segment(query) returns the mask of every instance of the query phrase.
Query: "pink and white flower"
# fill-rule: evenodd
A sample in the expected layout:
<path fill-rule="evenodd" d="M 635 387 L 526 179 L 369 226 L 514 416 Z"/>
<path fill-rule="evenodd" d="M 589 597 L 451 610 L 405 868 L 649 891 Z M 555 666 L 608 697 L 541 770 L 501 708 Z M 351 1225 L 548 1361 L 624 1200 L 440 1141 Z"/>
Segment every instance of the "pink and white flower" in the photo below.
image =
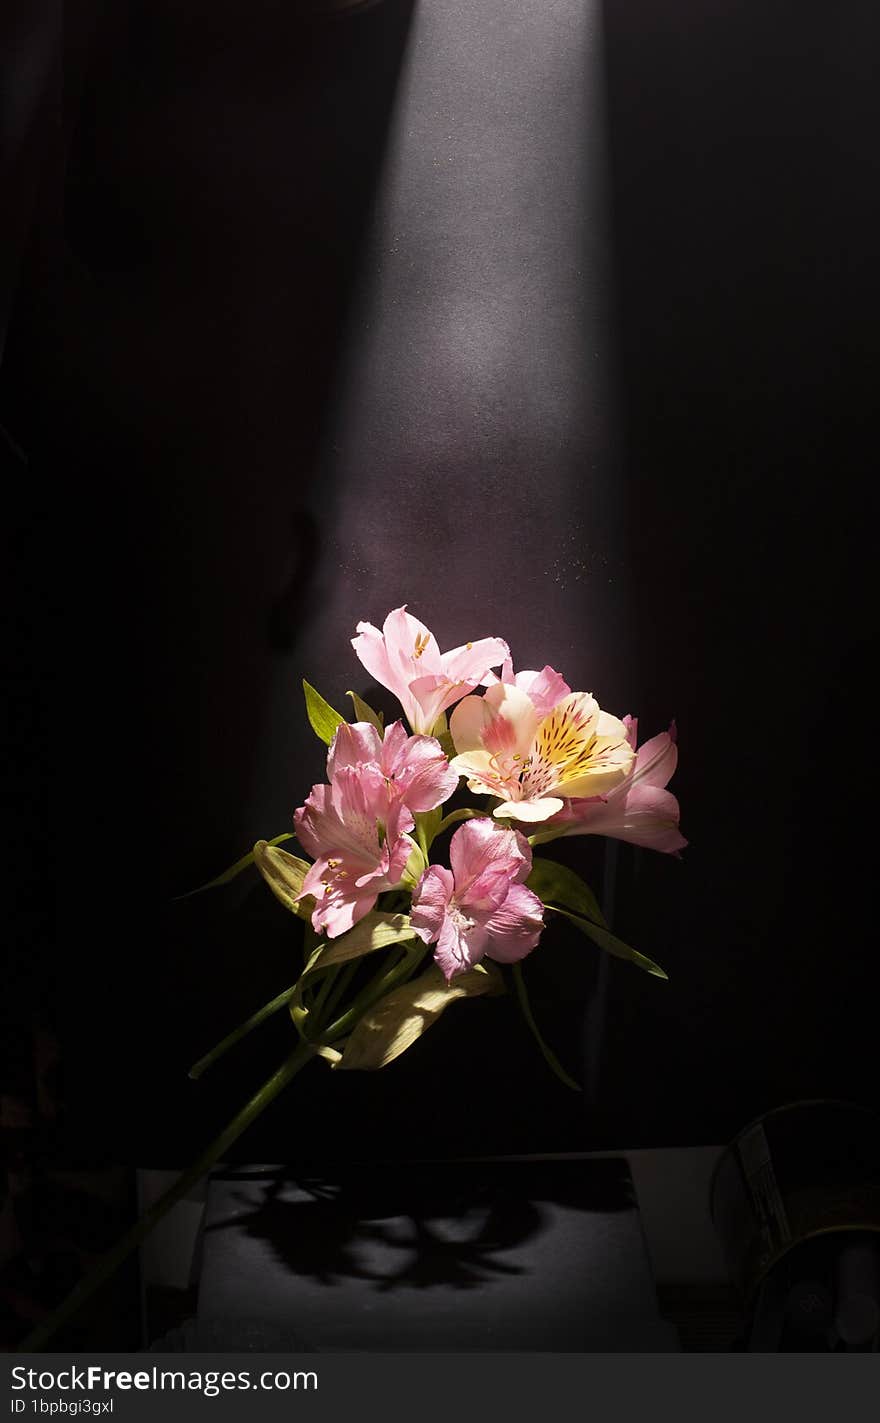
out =
<path fill-rule="evenodd" d="M 330 785 L 315 785 L 304 805 L 295 812 L 294 821 L 298 840 L 315 860 L 305 877 L 299 899 L 312 895 L 317 901 L 312 916 L 312 927 L 334 939 L 348 930 L 373 908 L 380 893 L 399 886 L 414 845 L 407 833 L 413 826 L 413 817 L 382 772 L 373 766 L 339 766 Z"/>
<path fill-rule="evenodd" d="M 526 670 L 514 673 L 512 660 L 508 658 L 504 662 L 500 676 L 490 672 L 483 680 L 483 686 L 492 686 L 499 682 L 517 687 L 526 692 L 541 717 L 548 715 L 560 701 L 571 694 L 571 689 L 560 674 L 548 665 L 540 671 Z"/>
<path fill-rule="evenodd" d="M 351 642 L 362 664 L 374 679 L 397 696 L 413 732 L 429 733 L 443 712 L 482 682 L 489 670 L 509 657 L 508 645 L 502 639 L 484 638 L 442 654 L 432 633 L 407 611 L 405 605 L 387 615 L 381 632 L 368 622 L 357 623 L 358 636 Z"/>
<path fill-rule="evenodd" d="M 530 848 L 522 834 L 511 828 L 502 828 L 486 817 L 465 822 L 452 837 L 450 848 L 451 870 L 434 864 L 425 871 L 413 896 L 411 923 L 425 943 L 436 943 L 435 960 L 448 980 L 473 966 L 485 956 L 506 963 L 521 960 L 536 946 L 543 928 L 543 903 L 523 884 L 533 866 Z"/>
<path fill-rule="evenodd" d="M 604 796 L 586 799 L 572 799 L 546 824 L 535 838 L 536 843 L 564 836 L 596 834 L 619 839 L 665 853 L 676 854 L 689 843 L 679 832 L 680 811 L 676 797 L 665 789 L 677 766 L 676 730 L 673 721 L 668 732 L 660 733 L 639 747 L 632 767 L 626 779 Z M 624 720 L 632 748 L 636 747 L 637 721 L 627 716 Z"/>
<path fill-rule="evenodd" d="M 329 785 L 317 785 L 293 818 L 300 843 L 316 860 L 304 879 L 300 898 L 314 894 L 317 904 L 312 916 L 313 929 L 334 938 L 345 932 L 374 907 L 379 894 L 400 884 L 415 845 L 408 833 L 414 826 L 414 814 L 436 808 L 452 794 L 459 782 L 437 740 L 426 736 L 409 736 L 400 720 L 387 728 L 383 737 L 370 723 L 340 723 L 329 750 L 327 764 Z"/>
<path fill-rule="evenodd" d="M 626 778 L 635 757 L 623 722 L 601 710 L 590 693 L 567 693 L 547 713 L 528 691 L 514 684 L 499 682 L 489 687 L 484 696 L 466 696 L 450 719 L 450 730 L 457 754 L 450 763 L 453 769 L 466 776 L 472 792 L 496 796 L 502 801 L 492 812 L 496 818 L 541 823 L 563 809 L 566 799 L 605 794 Z"/>
<path fill-rule="evenodd" d="M 435 738 L 423 735 L 409 736 L 402 722 L 398 720 L 386 728 L 383 736 L 369 723 L 340 723 L 330 748 L 327 761 L 328 778 L 331 784 L 342 767 L 375 766 L 391 784 L 392 789 L 409 811 L 419 813 L 434 809 L 450 797 L 458 786 L 458 774 L 452 770 L 439 742 Z"/>

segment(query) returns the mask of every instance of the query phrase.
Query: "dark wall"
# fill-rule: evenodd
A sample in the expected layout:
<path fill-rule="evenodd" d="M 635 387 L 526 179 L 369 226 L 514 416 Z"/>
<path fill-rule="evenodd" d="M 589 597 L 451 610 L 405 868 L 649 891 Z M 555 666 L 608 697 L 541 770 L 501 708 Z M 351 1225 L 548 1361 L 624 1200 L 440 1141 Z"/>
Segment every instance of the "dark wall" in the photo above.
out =
<path fill-rule="evenodd" d="M 868 945 L 867 715 L 862 666 L 868 626 L 870 419 L 876 323 L 876 161 L 868 57 L 877 26 L 870 12 L 672 4 L 557 8 L 510 23 L 508 6 L 388 4 L 332 26 L 273 5 L 115 5 L 69 18 L 62 117 L 51 141 L 4 370 L 3 418 L 31 460 L 18 523 L 41 528 L 38 551 L 22 542 L 22 591 L 37 559 L 47 572 L 25 624 L 42 643 L 51 789 L 45 824 L 59 931 L 47 954 L 77 1127 L 135 1159 L 179 1159 L 286 1048 L 283 1022 L 196 1092 L 182 1080 L 191 1059 L 293 975 L 292 924 L 258 884 L 174 905 L 171 896 L 212 875 L 259 836 L 279 833 L 323 765 L 298 705 L 302 674 L 339 703 L 360 672 L 346 646 L 356 621 L 408 600 L 448 645 L 473 635 L 508 635 L 523 666 L 550 661 L 651 732 L 678 716 L 685 860 L 620 855 L 619 927 L 671 971 L 668 988 L 613 964 L 599 1100 L 569 1099 L 537 1060 L 509 1002 L 465 1006 L 380 1081 L 320 1075 L 292 1107 L 278 1108 L 241 1149 L 266 1159 L 343 1134 L 353 1149 L 516 1149 L 721 1139 L 752 1113 L 795 1094 L 876 1092 L 871 1020 L 878 973 Z M 563 935 L 529 966 L 544 1021 L 576 1068 L 595 963 Z M 600 877 L 595 848 L 570 842 L 565 857 Z M 459 1083 L 476 1092 L 477 1107 L 435 1109 Z"/>
<path fill-rule="evenodd" d="M 621 1088 L 624 1133 L 692 1139 L 710 1125 L 716 1136 L 786 1097 L 835 1094 L 876 1100 L 878 1081 L 875 1020 L 879 968 L 874 950 L 870 642 L 874 634 L 873 537 L 878 351 L 878 107 L 872 60 L 878 41 L 877 11 L 868 5 L 626 4 L 604 4 L 614 236 L 632 557 L 636 574 L 640 708 L 654 723 L 668 707 L 678 715 L 682 755 L 677 784 L 692 844 L 662 917 L 655 912 L 662 867 L 645 856 L 625 912 L 631 934 L 667 958 L 674 978 L 661 1014 L 642 983 L 620 985 L 612 1038 L 620 1081 L 639 1062 L 640 1099 Z"/>

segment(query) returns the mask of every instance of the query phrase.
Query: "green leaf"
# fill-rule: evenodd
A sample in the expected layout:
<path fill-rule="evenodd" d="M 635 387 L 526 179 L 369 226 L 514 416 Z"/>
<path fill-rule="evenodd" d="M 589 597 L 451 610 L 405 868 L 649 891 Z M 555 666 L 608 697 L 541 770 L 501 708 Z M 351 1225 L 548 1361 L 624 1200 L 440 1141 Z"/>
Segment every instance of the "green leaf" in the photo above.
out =
<path fill-rule="evenodd" d="M 320 954 L 309 967 L 309 972 L 345 962 L 388 947 L 396 943 L 418 938 L 408 916 L 401 914 L 390 914 L 374 910 L 369 913 L 345 934 L 338 938 L 322 944 Z"/>
<path fill-rule="evenodd" d="M 565 908 L 583 916 L 602 927 L 608 928 L 594 893 L 582 878 L 568 867 L 546 859 L 534 857 L 531 872 L 526 882 L 528 887 L 544 902 Z"/>
<path fill-rule="evenodd" d="M 302 680 L 308 718 L 311 725 L 316 734 L 328 746 L 333 739 L 337 726 L 346 719 L 333 709 L 317 691 L 307 681 Z"/>
<path fill-rule="evenodd" d="M 196 889 L 174 897 L 173 902 L 191 897 L 213 888 L 219 887 L 231 881 L 243 871 L 254 863 L 254 853 L 253 849 L 220 875 Z M 294 837 L 292 832 L 286 832 L 267 842 L 258 843 L 275 846 Z"/>
<path fill-rule="evenodd" d="M 300 1030 L 308 1010 L 303 1001 L 304 994 L 313 986 L 318 976 L 339 965 L 403 942 L 416 940 L 418 936 L 411 927 L 409 918 L 405 915 L 371 911 L 347 933 L 331 941 L 323 941 L 310 957 L 298 981 L 291 1005 L 291 1015 Z"/>
<path fill-rule="evenodd" d="M 448 984 L 437 966 L 433 965 L 422 974 L 388 993 L 360 1019 L 345 1043 L 340 1060 L 333 1064 L 336 1068 L 351 1070 L 378 1070 L 406 1051 L 437 1019 L 448 1006 L 459 999 L 503 992 L 502 976 L 490 961 L 458 975 Z"/>
<path fill-rule="evenodd" d="M 549 909 L 569 919 L 583 933 L 610 954 L 633 963 L 655 977 L 668 981 L 668 976 L 662 968 L 646 956 L 640 953 L 612 934 L 605 928 L 556 906 L 548 905 Z"/>
<path fill-rule="evenodd" d="M 570 1089 L 581 1092 L 582 1088 L 564 1069 L 556 1056 L 543 1039 L 537 1026 L 528 997 L 523 977 L 521 964 L 515 961 L 512 965 L 512 974 L 519 1002 L 525 1019 L 535 1038 L 539 1048 L 552 1071 Z"/>
<path fill-rule="evenodd" d="M 264 841 L 258 841 L 252 853 L 255 864 L 274 895 L 286 908 L 301 918 L 309 920 L 315 907 L 314 897 L 310 895 L 300 901 L 296 897 L 301 893 L 304 879 L 311 866 L 308 862 Z"/>
<path fill-rule="evenodd" d="M 372 724 L 382 736 L 384 728 L 384 719 L 382 713 L 376 712 L 352 689 L 345 694 L 352 699 L 353 707 L 356 721 Z"/>

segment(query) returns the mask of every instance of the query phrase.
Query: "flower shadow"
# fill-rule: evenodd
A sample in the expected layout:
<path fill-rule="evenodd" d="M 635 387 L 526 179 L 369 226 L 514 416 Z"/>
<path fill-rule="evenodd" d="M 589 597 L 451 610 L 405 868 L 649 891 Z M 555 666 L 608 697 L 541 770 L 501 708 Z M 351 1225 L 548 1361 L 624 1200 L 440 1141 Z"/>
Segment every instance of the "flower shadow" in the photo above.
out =
<path fill-rule="evenodd" d="M 567 1181 L 557 1162 L 425 1163 L 391 1166 L 348 1167 L 333 1172 L 249 1179 L 224 1199 L 242 1208 L 208 1225 L 208 1233 L 234 1229 L 268 1246 L 277 1263 L 293 1274 L 332 1288 L 352 1279 L 371 1283 L 375 1292 L 447 1290 L 472 1291 L 506 1278 L 528 1275 L 529 1248 L 546 1229 L 554 1204 L 589 1210 L 630 1209 L 632 1202 L 625 1170 L 618 1161 L 590 1162 L 590 1171 Z"/>

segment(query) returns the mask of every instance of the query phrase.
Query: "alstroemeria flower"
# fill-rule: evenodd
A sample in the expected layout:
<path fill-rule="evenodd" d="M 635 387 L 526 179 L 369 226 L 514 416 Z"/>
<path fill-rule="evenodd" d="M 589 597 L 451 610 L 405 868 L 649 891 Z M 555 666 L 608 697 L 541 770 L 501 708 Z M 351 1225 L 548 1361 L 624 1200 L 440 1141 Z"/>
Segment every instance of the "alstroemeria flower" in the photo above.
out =
<path fill-rule="evenodd" d="M 316 860 L 304 878 L 300 898 L 315 895 L 316 906 L 312 916 L 313 929 L 334 938 L 346 932 L 374 907 L 379 894 L 399 885 L 415 845 L 406 833 L 414 827 L 412 815 L 378 766 L 336 766 L 332 784 L 314 786 L 305 804 L 296 811 L 294 821 L 299 842 Z"/>
<path fill-rule="evenodd" d="M 601 710 L 589 693 L 569 693 L 543 716 L 527 692 L 519 687 L 499 682 L 489 687 L 484 696 L 465 697 L 451 717 L 450 729 L 457 754 L 451 761 L 452 768 L 467 777 L 471 791 L 496 796 L 503 802 L 493 810 L 494 817 L 539 823 L 562 810 L 566 799 L 606 794 L 625 778 L 635 757 L 623 722 Z"/>
<path fill-rule="evenodd" d="M 626 841 L 662 852 L 675 854 L 689 843 L 679 832 L 679 806 L 676 797 L 665 788 L 677 765 L 676 727 L 673 721 L 668 732 L 660 733 L 639 747 L 632 767 L 625 780 L 604 796 L 590 799 L 572 799 L 548 822 L 539 835 L 540 840 L 584 834 L 597 834 Z M 632 747 L 636 747 L 637 721 L 627 716 L 624 720 Z"/>
<path fill-rule="evenodd" d="M 501 828 L 488 817 L 466 821 L 453 835 L 450 845 L 450 868 L 429 865 L 413 895 L 411 923 L 425 943 L 436 943 L 435 960 L 448 981 L 477 963 L 485 955 L 499 962 L 515 962 L 525 957 L 537 944 L 543 928 L 543 903 L 523 884 L 533 866 L 530 848 L 522 834 L 511 828 Z"/>
<path fill-rule="evenodd" d="M 357 624 L 358 636 L 351 642 L 362 664 L 374 679 L 397 696 L 413 731 L 417 733 L 429 733 L 442 713 L 481 682 L 489 670 L 509 657 L 508 645 L 502 639 L 484 638 L 441 654 L 435 638 L 423 624 L 409 614 L 404 606 L 389 613 L 381 632 L 368 622 Z"/>
<path fill-rule="evenodd" d="M 450 797 L 458 786 L 458 775 L 451 767 L 437 739 L 422 735 L 409 736 L 401 720 L 385 728 L 384 737 L 369 723 L 340 723 L 329 751 L 327 764 L 328 778 L 332 784 L 340 769 L 347 767 L 375 766 L 390 783 L 394 791 L 410 812 L 419 813 L 434 809 Z"/>
<path fill-rule="evenodd" d="M 499 677 L 490 671 L 483 680 L 483 686 L 492 686 L 499 682 L 517 687 L 526 692 L 540 716 L 548 715 L 560 701 L 571 694 L 571 689 L 560 674 L 548 665 L 540 671 L 526 670 L 514 673 L 512 661 L 509 657 L 504 663 Z"/>

